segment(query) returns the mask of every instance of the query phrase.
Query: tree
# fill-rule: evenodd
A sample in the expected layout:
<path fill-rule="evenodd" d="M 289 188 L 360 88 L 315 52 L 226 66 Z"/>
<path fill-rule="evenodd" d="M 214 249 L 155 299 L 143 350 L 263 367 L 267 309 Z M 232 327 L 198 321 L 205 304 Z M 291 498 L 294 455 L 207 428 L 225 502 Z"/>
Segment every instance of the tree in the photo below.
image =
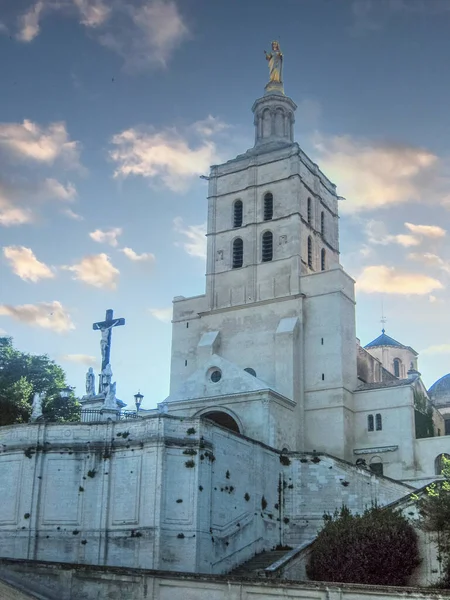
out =
<path fill-rule="evenodd" d="M 16 423 L 27 422 L 31 414 L 31 406 L 34 393 L 46 392 L 43 407 L 44 419 L 52 421 L 70 421 L 79 420 L 79 406 L 72 391 L 67 398 L 61 398 L 61 390 L 67 387 L 65 374 L 63 369 L 45 355 L 33 355 L 22 352 L 14 348 L 11 337 L 0 337 L 0 426 Z"/>
<path fill-rule="evenodd" d="M 417 535 L 413 527 L 404 516 L 390 508 L 380 508 L 376 506 L 366 510 L 362 515 L 351 514 L 348 508 L 343 506 L 340 511 L 335 511 L 334 515 L 324 515 L 325 524 L 312 547 L 306 574 L 311 580 L 380 585 L 407 585 L 410 577 L 420 561 L 418 548 Z"/>
<path fill-rule="evenodd" d="M 442 480 L 433 483 L 426 487 L 426 496 L 422 498 L 413 493 L 412 498 L 418 502 L 420 514 L 422 518 L 421 526 L 425 530 L 436 534 L 437 545 L 442 568 L 443 576 L 440 585 L 445 588 L 450 588 L 450 458 L 442 454 L 440 458 L 441 464 L 441 472 Z"/>

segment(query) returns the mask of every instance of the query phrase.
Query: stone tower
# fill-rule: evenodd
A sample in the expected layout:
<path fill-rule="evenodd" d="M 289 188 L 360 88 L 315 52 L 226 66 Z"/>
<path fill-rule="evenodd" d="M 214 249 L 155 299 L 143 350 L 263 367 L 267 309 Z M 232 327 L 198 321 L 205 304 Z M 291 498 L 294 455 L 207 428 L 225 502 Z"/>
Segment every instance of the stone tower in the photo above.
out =
<path fill-rule="evenodd" d="M 264 95 L 253 104 L 255 139 L 254 147 L 224 164 L 212 166 L 209 177 L 208 204 L 206 294 L 193 298 L 175 297 L 174 304 L 171 375 L 171 388 L 166 407 L 171 414 L 205 415 L 219 423 L 278 448 L 327 450 L 337 456 L 347 456 L 346 444 L 351 438 L 350 394 L 356 388 L 356 345 L 353 282 L 339 266 L 338 203 L 335 187 L 294 141 L 295 103 L 284 94 L 282 84 L 268 83 Z"/>

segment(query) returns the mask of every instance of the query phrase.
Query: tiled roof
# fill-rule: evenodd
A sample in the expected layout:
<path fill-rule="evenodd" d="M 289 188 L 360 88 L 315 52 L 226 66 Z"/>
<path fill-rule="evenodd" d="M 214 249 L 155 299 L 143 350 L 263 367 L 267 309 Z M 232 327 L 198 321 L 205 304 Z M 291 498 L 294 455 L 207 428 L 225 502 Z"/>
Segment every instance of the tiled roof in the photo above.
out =
<path fill-rule="evenodd" d="M 402 344 L 396 340 L 386 334 L 384 329 L 382 329 L 382 334 L 365 346 L 364 347 L 365 349 L 383 346 L 387 346 L 400 348 L 409 350 L 416 355 L 419 354 L 410 347 Z"/>
<path fill-rule="evenodd" d="M 401 379 L 384 381 L 380 382 L 368 383 L 363 384 L 354 391 L 359 391 L 376 389 L 380 389 L 410 385 L 412 384 L 415 379 L 412 378 L 408 379 Z"/>

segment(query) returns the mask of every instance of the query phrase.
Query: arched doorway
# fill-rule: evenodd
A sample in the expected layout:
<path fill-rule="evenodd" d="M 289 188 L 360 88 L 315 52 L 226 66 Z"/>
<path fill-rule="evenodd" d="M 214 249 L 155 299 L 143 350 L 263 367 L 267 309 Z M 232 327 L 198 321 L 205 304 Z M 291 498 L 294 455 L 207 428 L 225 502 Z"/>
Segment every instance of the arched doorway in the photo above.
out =
<path fill-rule="evenodd" d="M 225 428 L 237 433 L 241 433 L 239 426 L 236 420 L 232 416 L 225 412 L 217 410 L 213 410 L 208 412 L 207 412 L 200 415 L 201 417 L 212 421 Z"/>

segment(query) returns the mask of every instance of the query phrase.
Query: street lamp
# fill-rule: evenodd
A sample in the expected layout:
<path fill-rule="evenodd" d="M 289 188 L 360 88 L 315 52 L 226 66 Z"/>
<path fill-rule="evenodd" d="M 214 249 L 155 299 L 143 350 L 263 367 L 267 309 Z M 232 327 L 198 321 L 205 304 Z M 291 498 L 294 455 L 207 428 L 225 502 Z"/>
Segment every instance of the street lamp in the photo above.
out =
<path fill-rule="evenodd" d="M 138 412 L 140 408 L 142 401 L 142 400 L 144 396 L 139 391 L 138 393 L 134 395 L 136 408 L 136 412 Z"/>
<path fill-rule="evenodd" d="M 61 398 L 67 399 L 72 391 L 72 388 L 70 387 L 65 387 L 60 390 L 60 394 Z"/>

